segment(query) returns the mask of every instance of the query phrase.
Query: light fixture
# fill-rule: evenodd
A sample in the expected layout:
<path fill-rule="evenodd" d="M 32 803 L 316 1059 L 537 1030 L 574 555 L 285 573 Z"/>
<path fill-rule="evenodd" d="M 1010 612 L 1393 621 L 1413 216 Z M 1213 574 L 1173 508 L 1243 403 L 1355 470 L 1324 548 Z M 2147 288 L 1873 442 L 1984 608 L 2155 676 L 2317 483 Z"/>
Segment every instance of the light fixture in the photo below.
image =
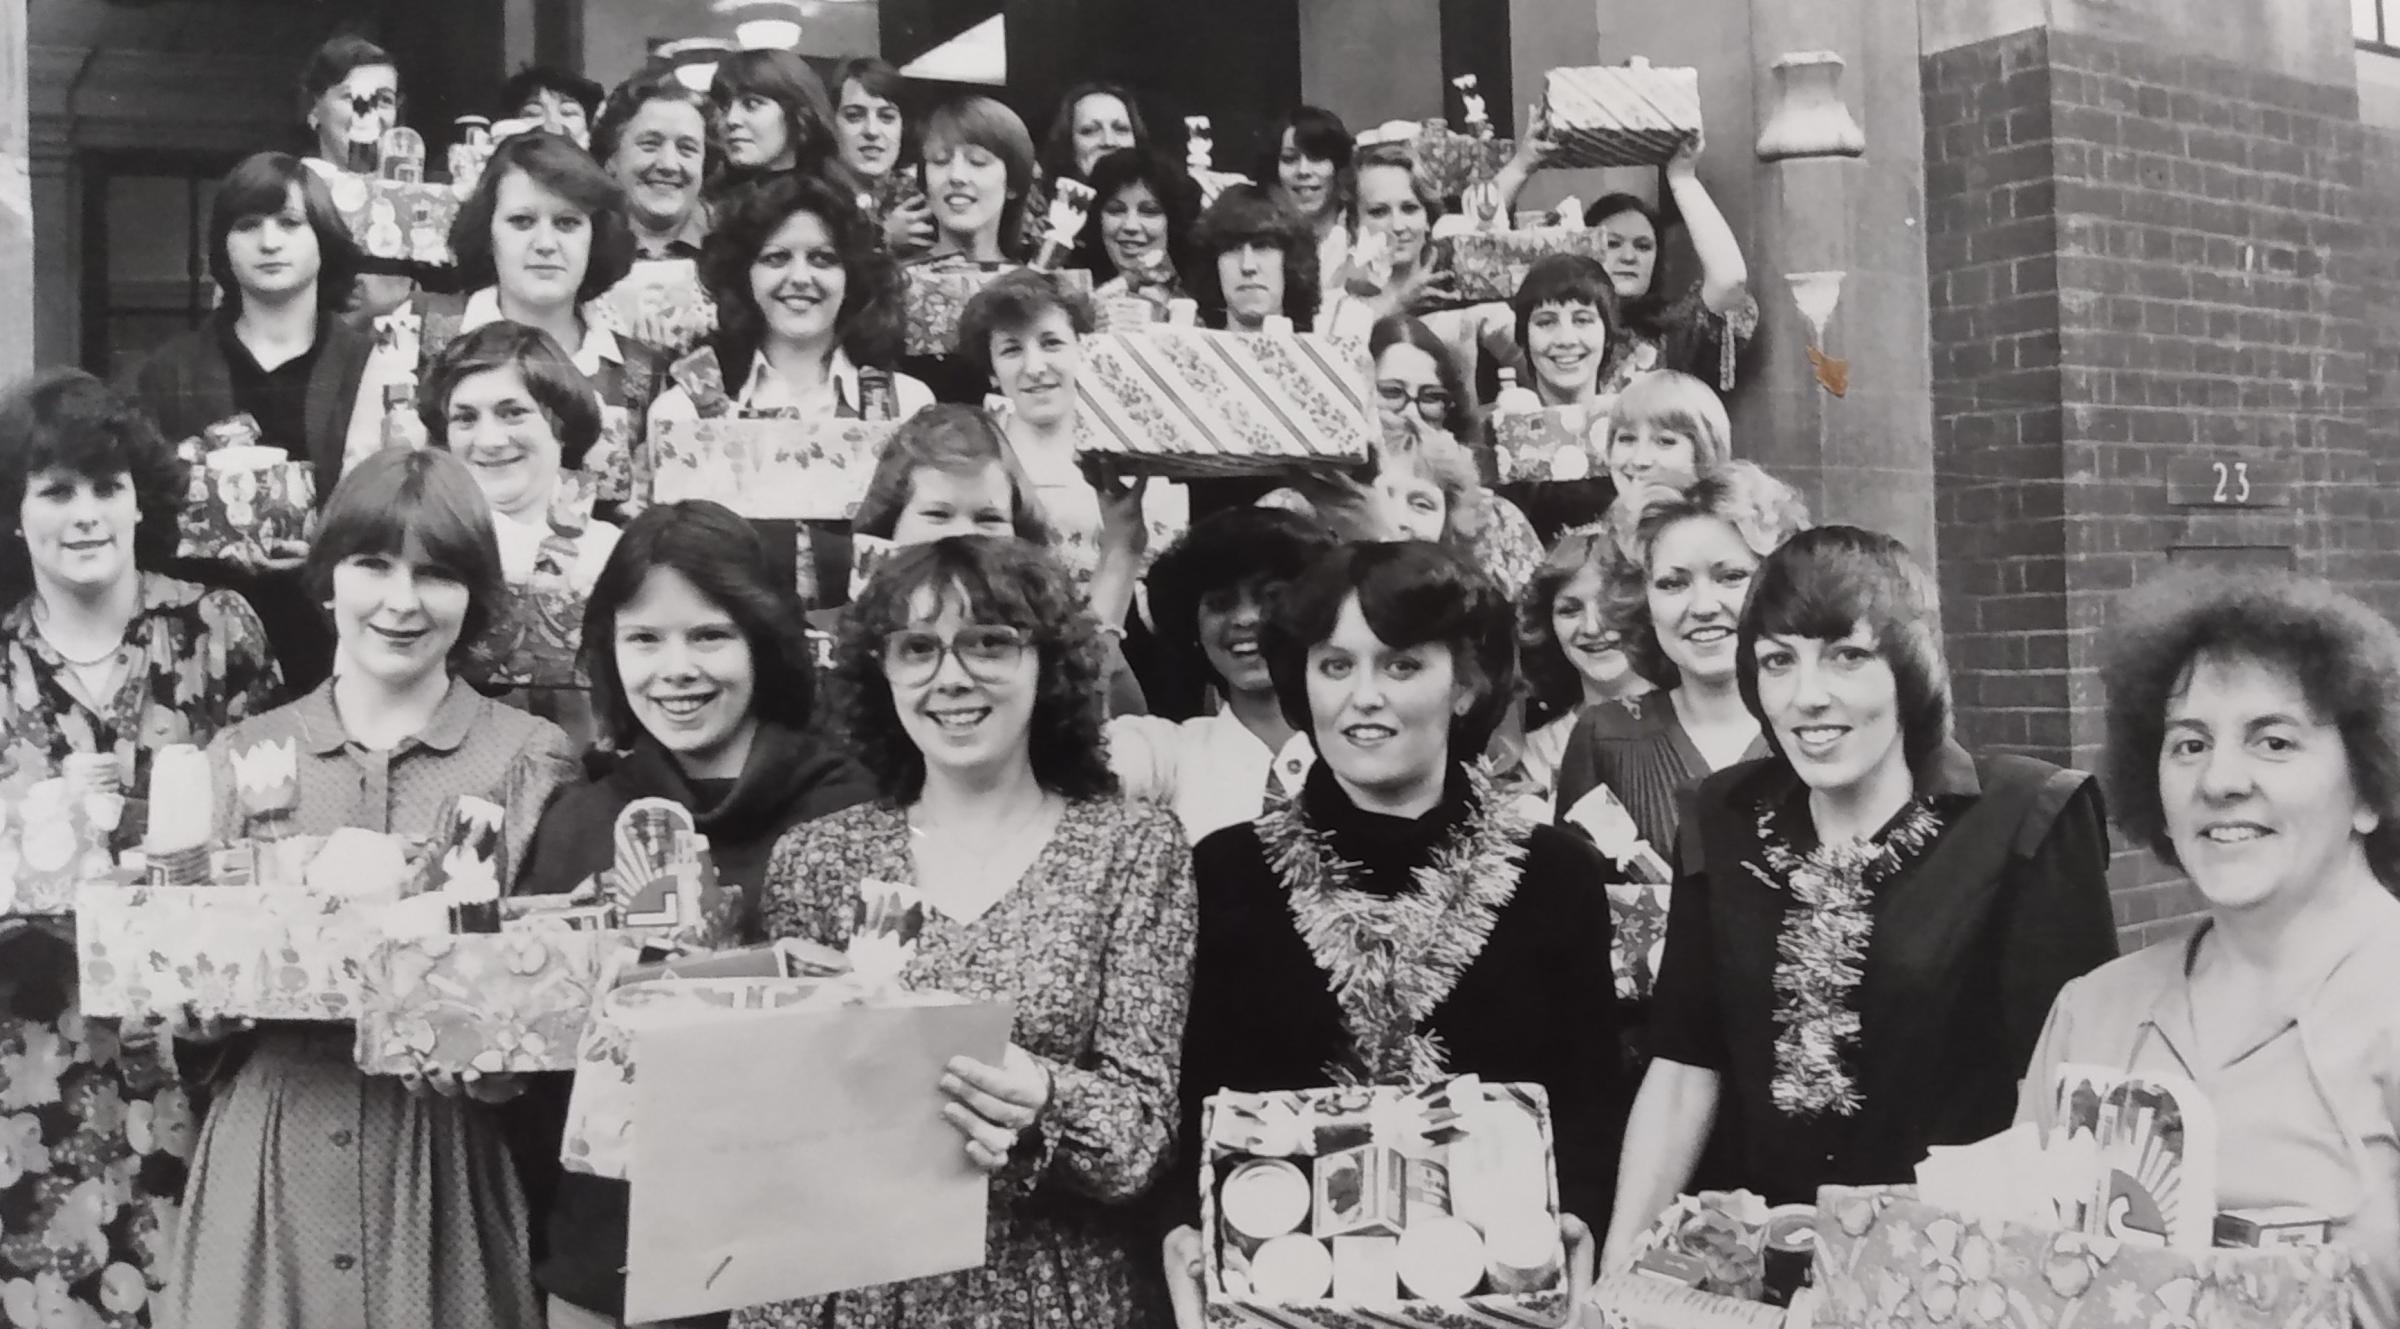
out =
<path fill-rule="evenodd" d="M 719 60 L 734 49 L 733 44 L 722 39 L 702 37 L 681 39 L 661 44 L 653 52 L 653 58 L 673 69 L 677 81 L 695 93 L 705 93 L 711 85 Z"/>

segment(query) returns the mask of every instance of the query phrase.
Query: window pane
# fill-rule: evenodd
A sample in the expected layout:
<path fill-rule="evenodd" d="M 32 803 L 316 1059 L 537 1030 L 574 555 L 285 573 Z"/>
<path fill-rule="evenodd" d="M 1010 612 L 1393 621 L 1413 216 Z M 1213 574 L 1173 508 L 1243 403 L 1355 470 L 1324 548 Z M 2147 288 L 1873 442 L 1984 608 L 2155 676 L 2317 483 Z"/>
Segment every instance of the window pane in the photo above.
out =
<path fill-rule="evenodd" d="M 2359 41 L 2378 42 L 2385 40 L 2381 20 L 2381 13 L 2385 0 L 2352 0 L 2354 38 Z"/>

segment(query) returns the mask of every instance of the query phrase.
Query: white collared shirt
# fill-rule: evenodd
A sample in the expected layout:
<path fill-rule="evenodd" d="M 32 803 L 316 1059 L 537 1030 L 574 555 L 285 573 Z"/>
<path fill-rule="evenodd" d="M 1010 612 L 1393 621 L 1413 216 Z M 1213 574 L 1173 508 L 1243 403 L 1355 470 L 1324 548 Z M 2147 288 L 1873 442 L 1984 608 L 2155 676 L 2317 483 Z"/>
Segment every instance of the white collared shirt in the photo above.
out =
<path fill-rule="evenodd" d="M 624 357 L 616 335 L 595 305 L 585 307 L 582 317 L 585 332 L 582 344 L 575 348 L 563 348 L 578 370 L 596 379 L 605 364 L 623 365 Z M 463 335 L 504 318 L 495 286 L 480 289 L 469 295 L 462 313 L 458 332 Z"/>
<path fill-rule="evenodd" d="M 1227 708 L 1219 713 L 1178 722 L 1154 716 L 1120 716 L 1108 722 L 1110 764 L 1128 796 L 1169 805 L 1183 824 L 1187 841 L 1194 844 L 1216 830 L 1254 820 L 1264 811 L 1270 778 L 1286 797 L 1297 797 L 1316 758 L 1310 736 L 1297 733 L 1274 753 Z"/>

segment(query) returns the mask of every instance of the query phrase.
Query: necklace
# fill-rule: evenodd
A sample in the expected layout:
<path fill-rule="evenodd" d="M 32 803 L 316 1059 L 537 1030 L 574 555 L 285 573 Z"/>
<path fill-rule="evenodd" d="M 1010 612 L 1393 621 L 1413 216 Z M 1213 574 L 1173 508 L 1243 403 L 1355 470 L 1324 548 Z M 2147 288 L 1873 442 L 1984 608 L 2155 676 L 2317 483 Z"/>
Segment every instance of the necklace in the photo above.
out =
<path fill-rule="evenodd" d="M 98 655 L 87 658 L 79 658 L 69 654 L 52 635 L 45 630 L 42 634 L 44 640 L 66 665 L 79 669 L 90 669 L 113 661 L 122 646 L 122 642 L 109 646 Z"/>

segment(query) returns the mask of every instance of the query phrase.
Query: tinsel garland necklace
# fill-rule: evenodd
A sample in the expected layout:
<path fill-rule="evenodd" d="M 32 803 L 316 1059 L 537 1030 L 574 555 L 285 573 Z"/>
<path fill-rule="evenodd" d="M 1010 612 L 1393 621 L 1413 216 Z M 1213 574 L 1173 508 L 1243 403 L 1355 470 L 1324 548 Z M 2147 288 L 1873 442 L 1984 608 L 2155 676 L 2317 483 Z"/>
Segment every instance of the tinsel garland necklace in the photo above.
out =
<path fill-rule="evenodd" d="M 1779 940 L 1774 987 L 1779 999 L 1772 1096 L 1778 1110 L 1796 1116 L 1855 1115 L 1863 1101 L 1847 1058 L 1859 1038 L 1861 1018 L 1851 999 L 1863 978 L 1873 927 L 1871 907 L 1876 886 L 1896 875 L 1941 834 L 1941 819 L 1925 800 L 1912 801 L 1885 833 L 1869 841 L 1846 840 L 1797 854 L 1779 826 L 1772 803 L 1759 811 L 1758 831 L 1767 866 L 1744 865 L 1761 883 L 1792 898 Z"/>
<path fill-rule="evenodd" d="M 1302 799 L 1265 813 L 1256 822 L 1269 863 L 1286 886 L 1296 930 L 1327 977 L 1352 1043 L 1351 1056 L 1326 1069 L 1336 1084 L 1415 1084 L 1444 1079 L 1446 1054 L 1438 1038 L 1419 1029 L 1483 949 L 1520 880 L 1528 823 L 1498 797 L 1483 772 L 1469 768 L 1468 813 L 1412 874 L 1416 890 L 1385 898 L 1352 887 L 1357 866 L 1336 855 L 1327 832 L 1309 821 Z"/>

